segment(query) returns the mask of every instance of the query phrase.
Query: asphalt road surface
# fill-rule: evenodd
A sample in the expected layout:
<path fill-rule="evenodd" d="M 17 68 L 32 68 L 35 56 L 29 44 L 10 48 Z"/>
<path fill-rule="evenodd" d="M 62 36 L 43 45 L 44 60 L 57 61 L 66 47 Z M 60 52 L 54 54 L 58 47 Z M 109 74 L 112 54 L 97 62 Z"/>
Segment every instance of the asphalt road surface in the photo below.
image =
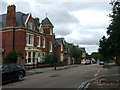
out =
<path fill-rule="evenodd" d="M 97 77 L 98 74 L 102 67 L 102 66 L 95 64 L 91 64 L 93 65 L 80 65 L 77 67 L 69 68 L 67 69 L 54 71 L 54 70 L 50 72 L 48 72 L 32 75 L 24 77 L 26 78 L 22 81 L 16 82 L 8 84 L 2 86 L 2 88 L 79 88 L 81 84 L 88 80 L 92 79 L 96 77 Z"/>

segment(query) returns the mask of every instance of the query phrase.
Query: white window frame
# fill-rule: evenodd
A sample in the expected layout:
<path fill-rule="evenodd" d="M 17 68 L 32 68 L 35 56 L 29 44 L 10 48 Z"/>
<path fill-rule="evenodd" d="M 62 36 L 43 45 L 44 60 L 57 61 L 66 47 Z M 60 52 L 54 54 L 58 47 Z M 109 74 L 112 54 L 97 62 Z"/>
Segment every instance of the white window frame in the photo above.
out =
<path fill-rule="evenodd" d="M 40 28 L 40 33 L 45 33 L 43 31 L 43 27 Z"/>
<path fill-rule="evenodd" d="M 49 52 L 52 52 L 52 42 L 50 42 L 49 45 Z"/>
<path fill-rule="evenodd" d="M 40 36 L 37 36 L 37 47 L 40 47 Z"/>
<path fill-rule="evenodd" d="M 52 33 L 52 29 L 50 29 L 50 35 L 54 35 Z"/>
<path fill-rule="evenodd" d="M 45 37 L 42 37 L 42 47 L 45 48 L 45 41 L 46 43 Z"/>
<path fill-rule="evenodd" d="M 31 52 L 27 52 L 28 56 L 28 60 L 27 63 L 30 64 L 32 63 L 32 56 L 31 58 L 32 54 Z M 29 55 L 30 53 L 30 57 Z M 29 60 L 30 58 L 30 62 Z"/>
<path fill-rule="evenodd" d="M 34 46 L 34 35 L 29 33 L 26 33 L 26 46 Z"/>

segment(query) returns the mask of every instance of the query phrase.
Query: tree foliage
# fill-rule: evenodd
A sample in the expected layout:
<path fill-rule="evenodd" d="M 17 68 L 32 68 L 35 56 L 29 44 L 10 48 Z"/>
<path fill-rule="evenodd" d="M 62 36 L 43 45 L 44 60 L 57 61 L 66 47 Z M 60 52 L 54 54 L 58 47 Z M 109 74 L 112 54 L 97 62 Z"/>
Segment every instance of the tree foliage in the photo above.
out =
<path fill-rule="evenodd" d="M 97 61 L 99 58 L 100 60 L 100 56 L 99 52 L 94 52 L 91 54 L 92 58 L 93 58 Z"/>
<path fill-rule="evenodd" d="M 111 21 L 107 29 L 107 33 L 108 37 L 106 39 L 104 35 L 100 41 L 99 40 L 100 43 L 99 50 L 101 57 L 107 59 L 105 58 L 110 59 L 116 57 L 116 58 L 120 58 L 120 54 L 119 56 L 120 52 L 120 2 L 114 2 L 113 5 L 112 12 L 109 16 L 111 19 Z"/>
<path fill-rule="evenodd" d="M 53 64 L 58 62 L 58 57 L 56 53 L 48 53 L 50 54 L 46 54 L 45 57 L 45 63 L 53 65 Z"/>
<path fill-rule="evenodd" d="M 12 51 L 8 53 L 6 58 L 5 63 L 16 63 L 17 61 L 17 57 L 22 55 L 21 54 L 21 53 L 14 51 Z"/>
<path fill-rule="evenodd" d="M 80 58 L 81 58 L 82 54 L 82 53 L 81 49 L 77 46 L 72 45 L 70 49 L 70 55 L 77 60 Z"/>
<path fill-rule="evenodd" d="M 102 39 L 100 39 L 99 43 L 100 41 L 99 49 L 100 57 L 102 58 L 99 58 L 105 61 L 108 61 L 109 55 L 110 55 L 109 50 L 109 46 L 107 38 L 104 36 L 103 35 Z"/>

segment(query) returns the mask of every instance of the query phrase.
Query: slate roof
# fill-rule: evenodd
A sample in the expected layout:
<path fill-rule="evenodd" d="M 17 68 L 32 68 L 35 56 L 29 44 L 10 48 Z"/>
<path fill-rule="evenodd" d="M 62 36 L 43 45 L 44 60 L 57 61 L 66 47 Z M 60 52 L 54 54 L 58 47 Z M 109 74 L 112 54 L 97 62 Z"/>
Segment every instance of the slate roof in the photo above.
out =
<path fill-rule="evenodd" d="M 16 12 L 16 26 L 20 26 L 18 27 L 22 26 L 23 27 L 26 20 L 28 16 L 28 14 L 25 14 L 21 12 Z M 1 22 L 0 27 L 5 28 L 6 26 L 6 22 L 7 14 L 4 14 L 0 15 L 0 24 Z"/>
<path fill-rule="evenodd" d="M 0 28 L 2 28 L 6 26 L 6 17 L 7 15 L 6 14 L 2 14 L 1 16 L 0 14 Z"/>
<path fill-rule="evenodd" d="M 55 38 L 53 37 L 52 39 L 54 47 L 55 46 L 59 46 L 59 44 Z"/>
<path fill-rule="evenodd" d="M 26 20 L 27 20 L 29 14 L 27 14 L 20 12 L 16 12 L 16 26 L 19 27 L 25 27 L 25 25 L 24 25 Z M 0 28 L 5 28 L 6 26 L 6 20 L 7 14 L 3 14 L 1 15 L 0 16 Z M 45 26 L 49 26 L 53 28 L 54 27 L 48 18 L 47 17 L 43 20 L 42 21 L 41 25 Z M 39 32 L 39 31 L 38 27 L 40 26 L 40 22 L 34 18 L 33 17 L 33 21 L 35 26 L 35 31 Z"/>
<path fill-rule="evenodd" d="M 63 42 L 63 38 L 56 38 L 56 41 L 61 45 Z"/>
<path fill-rule="evenodd" d="M 49 26 L 53 28 L 54 27 L 50 20 L 46 17 L 43 21 L 42 19 L 42 26 Z"/>
<path fill-rule="evenodd" d="M 16 12 L 16 26 L 19 27 L 25 27 L 25 25 L 24 25 L 26 20 L 27 20 L 29 14 L 27 14 L 20 12 Z M 7 14 L 3 14 L 1 15 L 0 16 L 0 28 L 5 28 L 6 26 L 6 20 Z M 38 26 L 40 26 L 40 24 L 37 20 L 33 18 L 33 19 L 35 26 L 35 30 L 38 32 L 39 31 Z"/>

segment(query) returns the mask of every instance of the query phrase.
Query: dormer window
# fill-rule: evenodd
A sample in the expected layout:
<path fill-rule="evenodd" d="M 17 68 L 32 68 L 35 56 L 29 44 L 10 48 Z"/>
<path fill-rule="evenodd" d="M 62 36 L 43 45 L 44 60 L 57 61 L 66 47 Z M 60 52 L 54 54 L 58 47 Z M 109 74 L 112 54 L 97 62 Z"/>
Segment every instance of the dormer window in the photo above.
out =
<path fill-rule="evenodd" d="M 32 29 L 32 23 L 30 22 L 28 22 L 28 29 Z"/>

